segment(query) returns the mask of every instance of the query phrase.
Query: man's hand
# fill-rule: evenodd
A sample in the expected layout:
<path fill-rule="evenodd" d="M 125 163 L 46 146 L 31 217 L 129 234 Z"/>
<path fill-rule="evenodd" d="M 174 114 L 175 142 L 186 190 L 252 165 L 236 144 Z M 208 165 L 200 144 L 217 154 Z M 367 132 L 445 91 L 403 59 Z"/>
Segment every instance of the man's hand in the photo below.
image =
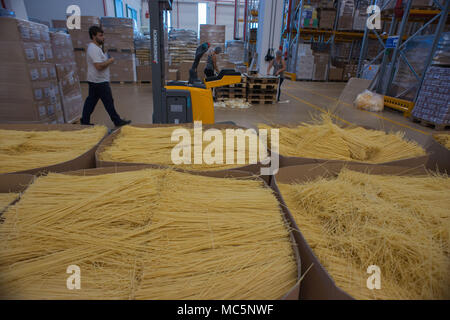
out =
<path fill-rule="evenodd" d="M 107 60 L 108 64 L 111 64 L 116 60 L 112 57 Z"/>

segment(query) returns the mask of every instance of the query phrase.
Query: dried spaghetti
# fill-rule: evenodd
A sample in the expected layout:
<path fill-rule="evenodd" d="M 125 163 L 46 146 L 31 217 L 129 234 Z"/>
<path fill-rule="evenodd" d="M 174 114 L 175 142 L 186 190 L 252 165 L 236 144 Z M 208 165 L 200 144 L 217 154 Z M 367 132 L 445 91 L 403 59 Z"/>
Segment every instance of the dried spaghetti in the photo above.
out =
<path fill-rule="evenodd" d="M 264 188 L 261 181 L 204 177 L 166 170 L 147 169 L 138 171 L 92 176 L 74 176 L 54 174 L 38 178 L 23 194 L 20 201 L 8 209 L 6 221 L 0 227 L 0 295 L 4 298 L 37 299 L 278 299 L 288 292 L 297 281 L 297 269 L 287 227 L 280 213 L 278 202 L 269 188 Z M 66 286 L 67 275 L 66 270 L 69 265 L 78 265 L 81 271 L 81 290 L 68 290 Z"/>
<path fill-rule="evenodd" d="M 437 141 L 448 149 L 450 149 L 450 134 L 436 134 L 432 136 L 437 140 Z"/>
<path fill-rule="evenodd" d="M 357 299 L 450 299 L 450 244 L 449 240 L 450 226 L 450 179 L 446 176 L 428 176 L 418 177 L 373 175 L 343 169 L 337 178 L 320 178 L 313 181 L 296 184 L 279 184 L 280 190 L 300 229 L 318 258 L 333 278 L 338 286 Z M 366 283 L 369 276 L 366 269 L 371 265 L 379 266 L 381 270 L 381 290 L 369 290 Z"/>
<path fill-rule="evenodd" d="M 30 131 L 8 130 L 0 129 L 0 173 L 14 172 L 32 169 L 52 165 L 74 159 L 96 145 L 104 137 L 107 132 L 107 128 L 103 126 L 93 126 L 95 127 L 80 130 L 68 131 L 59 131 L 55 130 L 47 131 Z"/>
<path fill-rule="evenodd" d="M 164 165 L 189 170 L 217 170 L 234 168 L 250 164 L 250 156 L 249 139 L 245 137 L 245 154 L 242 154 L 243 161 L 242 165 L 237 163 L 238 155 L 238 145 L 237 140 L 227 139 L 225 130 L 220 130 L 223 138 L 223 144 L 211 154 L 221 160 L 223 163 L 214 163 L 208 164 L 203 158 L 200 164 L 195 164 L 194 129 L 189 129 L 191 139 L 189 141 L 171 142 L 171 136 L 175 129 L 179 129 L 181 127 L 168 127 L 142 128 L 131 126 L 124 126 L 111 144 L 105 148 L 99 155 L 100 160 L 107 161 L 135 163 L 142 163 Z M 189 156 L 191 164 L 184 163 L 175 165 L 172 158 L 172 151 L 181 144 L 190 146 L 191 152 Z M 226 155 L 227 149 L 231 150 L 235 160 L 230 164 L 226 163 Z M 203 142 L 200 150 L 203 155 L 211 142 Z M 257 133 L 251 135 L 257 144 Z M 256 161 L 260 156 L 255 154 Z M 256 143 L 256 151 L 258 146 Z"/>
<path fill-rule="evenodd" d="M 386 133 L 382 131 L 370 130 L 360 127 L 353 127 L 343 128 L 333 123 L 329 115 L 324 115 L 322 121 L 313 124 L 303 123 L 296 127 L 283 127 L 279 128 L 279 146 L 280 154 L 286 156 L 311 158 L 333 160 L 356 161 L 370 163 L 380 163 L 421 156 L 425 155 L 424 149 L 415 142 L 406 140 L 403 133 L 399 132 L 393 133 Z M 269 129 L 272 127 L 262 124 L 258 128 Z"/>

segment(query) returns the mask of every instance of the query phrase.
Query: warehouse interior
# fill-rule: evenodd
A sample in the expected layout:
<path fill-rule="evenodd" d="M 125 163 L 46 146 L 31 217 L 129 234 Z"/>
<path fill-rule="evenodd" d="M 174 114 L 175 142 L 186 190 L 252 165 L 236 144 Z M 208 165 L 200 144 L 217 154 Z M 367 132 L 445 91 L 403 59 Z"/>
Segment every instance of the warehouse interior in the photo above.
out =
<path fill-rule="evenodd" d="M 450 20 L 448 16 L 450 1 L 435 0 L 0 0 L 0 243 L 0 299 L 273 300 L 450 300 Z"/>

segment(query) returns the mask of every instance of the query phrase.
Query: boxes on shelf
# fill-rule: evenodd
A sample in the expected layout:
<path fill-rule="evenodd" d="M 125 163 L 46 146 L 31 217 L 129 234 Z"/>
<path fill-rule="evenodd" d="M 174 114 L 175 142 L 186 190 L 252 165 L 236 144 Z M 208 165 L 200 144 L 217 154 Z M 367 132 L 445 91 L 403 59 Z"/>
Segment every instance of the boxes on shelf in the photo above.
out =
<path fill-rule="evenodd" d="M 308 5 L 304 5 L 302 10 L 301 27 L 304 28 L 318 28 L 319 21 L 318 16 L 317 8 L 313 6 Z"/>
<path fill-rule="evenodd" d="M 18 123 L 22 122 L 49 123 L 64 122 L 61 104 L 57 86 L 55 65 L 48 27 L 44 25 L 11 17 L 0 17 L 0 24 L 0 78 L 0 122 Z"/>
<path fill-rule="evenodd" d="M 319 28 L 322 29 L 333 29 L 336 16 L 336 10 L 334 9 L 319 9 Z"/>
<path fill-rule="evenodd" d="M 353 26 L 354 1 L 355 0 L 342 0 L 340 10 L 338 14 L 338 30 L 352 30 Z"/>
<path fill-rule="evenodd" d="M 327 79 L 327 74 L 329 58 L 329 54 L 327 53 L 314 53 L 314 62 L 313 75 L 312 80 L 320 80 L 322 81 Z"/>
<path fill-rule="evenodd" d="M 336 67 L 332 65 L 331 65 L 329 69 L 329 73 L 328 78 L 329 81 L 341 81 L 343 78 L 343 68 Z"/>
<path fill-rule="evenodd" d="M 368 20 L 369 15 L 367 13 L 367 8 L 368 8 L 370 4 L 370 0 L 360 0 L 355 8 L 353 22 L 353 30 L 364 31 Z"/>
<path fill-rule="evenodd" d="M 378 72 L 380 65 L 375 64 L 370 65 L 364 64 L 362 78 L 365 79 L 371 80 L 375 78 L 375 77 Z"/>
<path fill-rule="evenodd" d="M 358 67 L 357 63 L 348 63 L 344 65 L 343 80 L 347 81 L 348 80 L 353 77 L 356 77 L 357 71 L 357 67 Z"/>

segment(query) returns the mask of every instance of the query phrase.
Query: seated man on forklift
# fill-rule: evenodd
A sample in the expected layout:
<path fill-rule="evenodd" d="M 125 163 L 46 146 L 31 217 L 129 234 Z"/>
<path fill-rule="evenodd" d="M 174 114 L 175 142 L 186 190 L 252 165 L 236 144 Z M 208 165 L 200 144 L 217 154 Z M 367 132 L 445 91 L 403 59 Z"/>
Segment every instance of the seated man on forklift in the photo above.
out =
<path fill-rule="evenodd" d="M 207 61 L 206 67 L 204 71 L 206 77 L 212 77 L 215 75 L 214 71 L 219 72 L 217 65 L 217 55 L 221 53 L 223 49 L 219 46 L 214 49 L 215 50 L 210 49 L 208 52 Z"/>

